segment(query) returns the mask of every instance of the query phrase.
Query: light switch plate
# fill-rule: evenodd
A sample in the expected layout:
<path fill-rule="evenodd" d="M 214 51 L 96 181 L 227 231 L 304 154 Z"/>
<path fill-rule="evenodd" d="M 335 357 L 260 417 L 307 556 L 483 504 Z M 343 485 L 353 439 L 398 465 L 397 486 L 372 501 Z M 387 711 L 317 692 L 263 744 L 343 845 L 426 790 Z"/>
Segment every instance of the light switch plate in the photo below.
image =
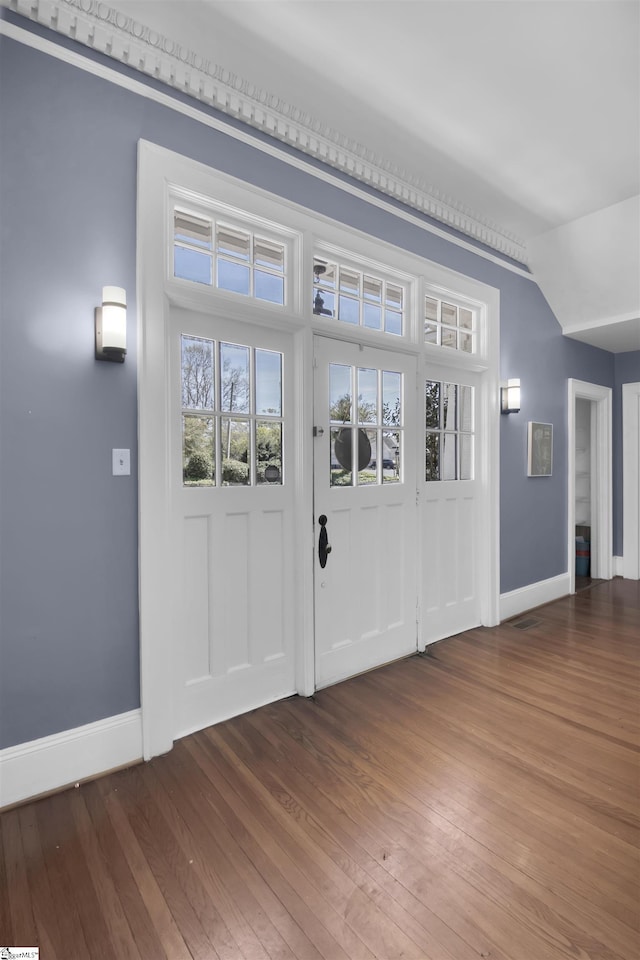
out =
<path fill-rule="evenodd" d="M 114 449 L 112 451 L 112 474 L 115 476 L 126 476 L 130 475 L 130 449 Z"/>

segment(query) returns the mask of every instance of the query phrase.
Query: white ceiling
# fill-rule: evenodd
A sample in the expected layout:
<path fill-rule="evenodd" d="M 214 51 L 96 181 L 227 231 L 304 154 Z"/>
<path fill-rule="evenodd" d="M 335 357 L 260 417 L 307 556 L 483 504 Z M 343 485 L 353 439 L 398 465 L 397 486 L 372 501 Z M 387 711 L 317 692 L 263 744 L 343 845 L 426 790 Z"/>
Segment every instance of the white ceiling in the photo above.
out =
<path fill-rule="evenodd" d="M 317 119 L 430 185 L 432 192 L 463 206 L 466 212 L 540 250 L 557 229 L 640 194 L 640 0 L 299 0 L 111 0 L 116 7 Z M 628 326 L 640 313 L 640 279 L 627 278 L 633 301 L 622 310 L 629 337 L 618 334 L 607 349 L 640 349 L 640 324 Z M 608 250 L 602 249 L 596 302 L 608 302 L 607 278 L 617 255 L 615 235 Z M 581 279 L 585 303 L 595 302 L 588 285 L 596 283 L 592 262 Z M 584 326 L 591 331 L 598 318 L 584 314 Z M 562 263 L 557 263 L 556 287 L 561 280 Z M 611 315 L 600 319 L 614 330 Z M 546 273 L 537 278 L 545 293 Z M 572 336 L 580 336 L 571 317 Z"/>

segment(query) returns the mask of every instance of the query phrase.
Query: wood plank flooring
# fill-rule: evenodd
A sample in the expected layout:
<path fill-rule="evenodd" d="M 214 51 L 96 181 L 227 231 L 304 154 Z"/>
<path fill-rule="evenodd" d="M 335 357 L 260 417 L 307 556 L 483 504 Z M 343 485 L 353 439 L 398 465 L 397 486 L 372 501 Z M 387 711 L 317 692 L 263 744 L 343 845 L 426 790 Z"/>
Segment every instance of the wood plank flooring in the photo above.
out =
<path fill-rule="evenodd" d="M 511 623 L 474 630 L 433 646 L 427 652 L 321 691 L 314 700 L 292 698 L 183 739 L 169 755 L 1 814 L 0 945 L 39 945 L 42 960 L 266 960 L 370 958 L 440 960 L 640 960 L 639 749 L 638 649 L 640 645 L 640 584 L 616 578 L 533 612 L 534 625 L 520 631 Z"/>

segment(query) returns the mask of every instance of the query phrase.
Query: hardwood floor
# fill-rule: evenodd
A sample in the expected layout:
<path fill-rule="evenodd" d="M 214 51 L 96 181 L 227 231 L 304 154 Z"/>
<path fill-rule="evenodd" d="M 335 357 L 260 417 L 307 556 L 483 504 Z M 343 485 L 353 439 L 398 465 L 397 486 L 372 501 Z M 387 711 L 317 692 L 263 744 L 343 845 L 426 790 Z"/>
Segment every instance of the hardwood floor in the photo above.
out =
<path fill-rule="evenodd" d="M 41 960 L 151 960 L 408 958 L 431 960 L 638 960 L 640 956 L 640 860 L 638 851 L 640 586 L 617 578 L 532 612 L 520 630 L 512 623 L 474 630 L 438 644 L 427 652 L 321 691 L 314 700 L 289 699 L 183 739 L 167 756 L 1 814 L 0 944 L 39 945 Z"/>

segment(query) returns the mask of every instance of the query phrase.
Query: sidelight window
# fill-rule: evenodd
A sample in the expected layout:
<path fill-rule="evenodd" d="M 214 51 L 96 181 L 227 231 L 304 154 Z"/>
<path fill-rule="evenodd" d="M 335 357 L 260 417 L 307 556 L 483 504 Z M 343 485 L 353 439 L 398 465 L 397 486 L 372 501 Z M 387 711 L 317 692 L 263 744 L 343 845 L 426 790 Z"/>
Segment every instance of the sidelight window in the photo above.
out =
<path fill-rule="evenodd" d="M 425 424 L 426 428 L 425 451 L 425 481 L 458 480 L 471 480 L 474 476 L 474 388 L 470 386 L 430 380 L 425 384 Z"/>

